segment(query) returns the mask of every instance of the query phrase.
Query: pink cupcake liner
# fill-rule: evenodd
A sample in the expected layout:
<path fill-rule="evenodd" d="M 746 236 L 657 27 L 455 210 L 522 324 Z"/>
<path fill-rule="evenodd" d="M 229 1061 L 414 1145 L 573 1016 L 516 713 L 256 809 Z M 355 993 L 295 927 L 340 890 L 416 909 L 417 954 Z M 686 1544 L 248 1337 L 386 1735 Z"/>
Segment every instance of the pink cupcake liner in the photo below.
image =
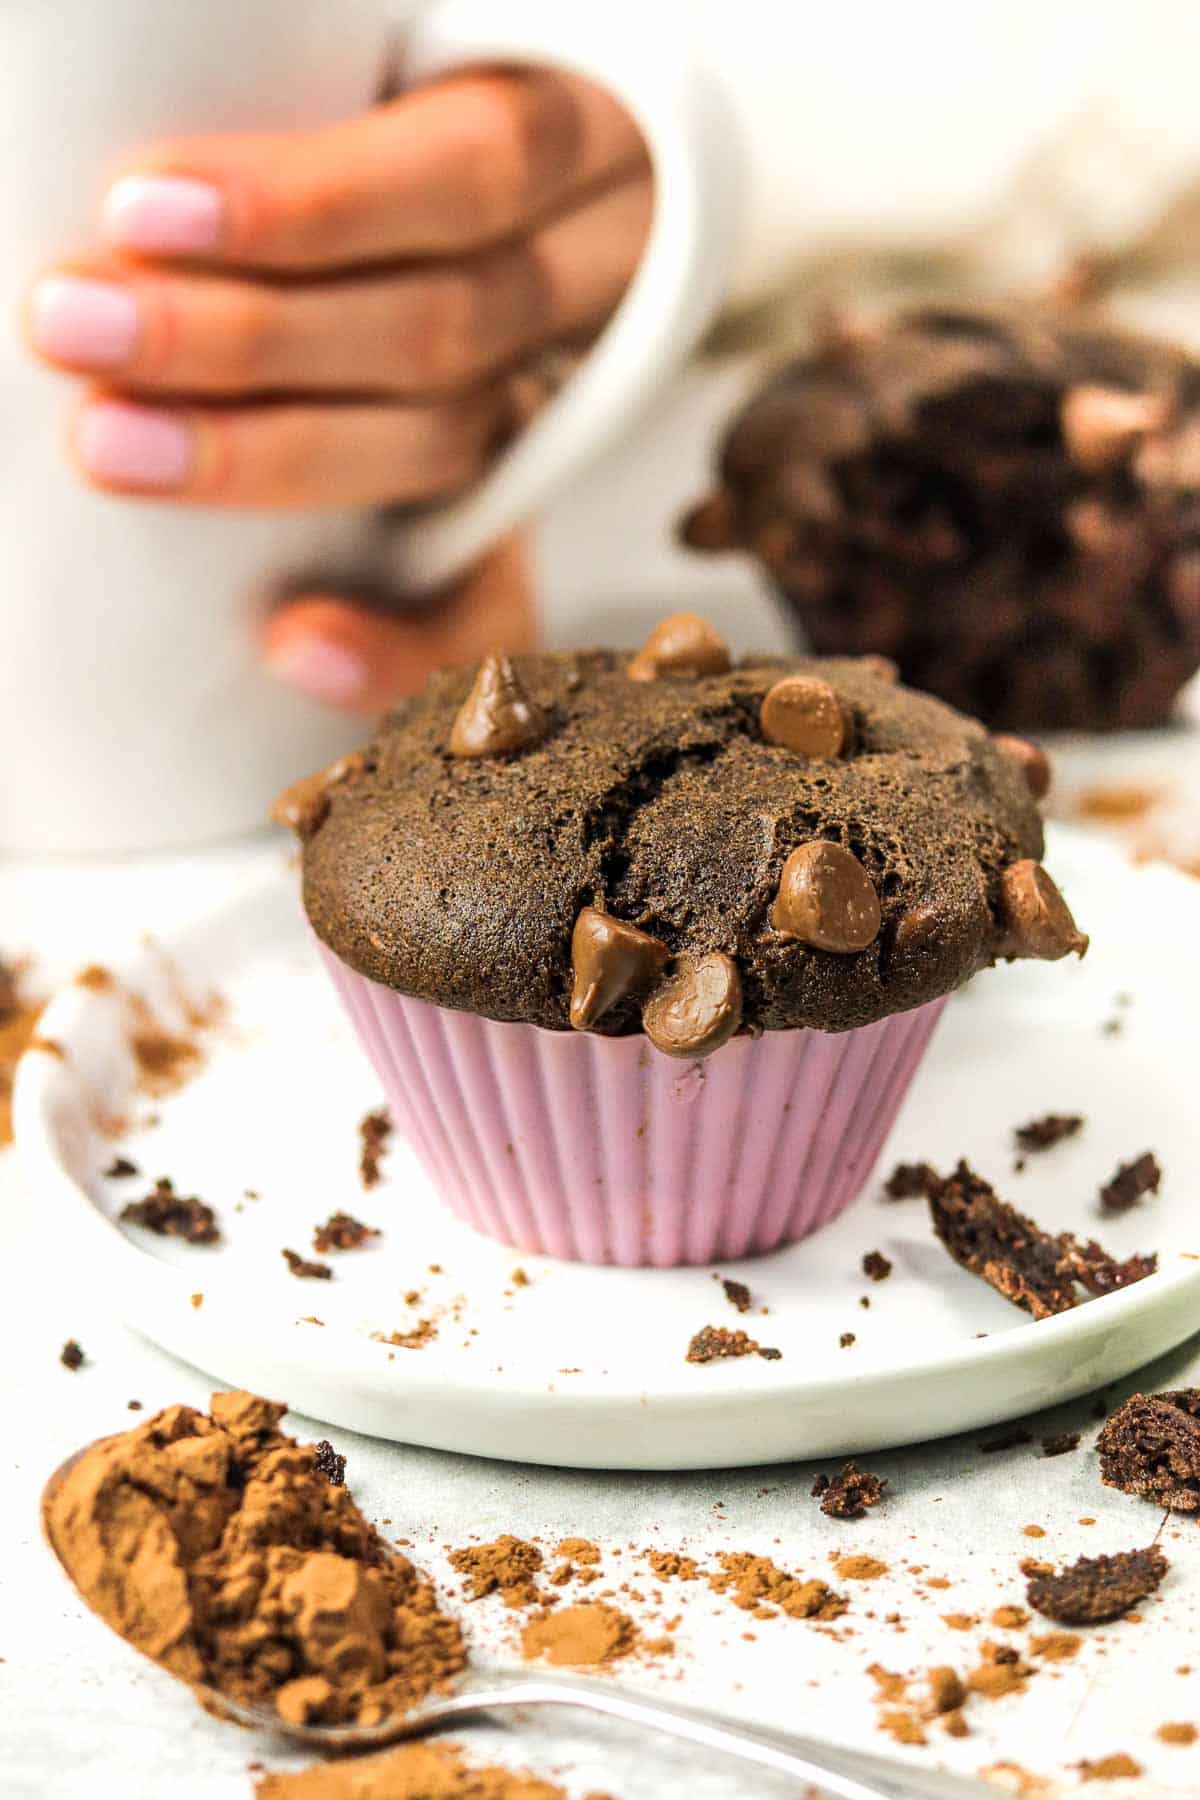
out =
<path fill-rule="evenodd" d="M 382 1082 L 397 1129 L 408 1138 L 447 1205 L 473 1228 L 518 1249 L 597 1264 L 673 1266 L 727 1261 L 766 1252 L 809 1235 L 838 1216 L 863 1189 L 946 1002 L 942 1000 L 843 1034 L 797 1029 L 735 1039 L 704 1061 L 691 1064 L 658 1053 L 643 1036 L 613 1039 L 490 1020 L 411 999 L 361 976 L 323 950 L 336 989 Z"/>

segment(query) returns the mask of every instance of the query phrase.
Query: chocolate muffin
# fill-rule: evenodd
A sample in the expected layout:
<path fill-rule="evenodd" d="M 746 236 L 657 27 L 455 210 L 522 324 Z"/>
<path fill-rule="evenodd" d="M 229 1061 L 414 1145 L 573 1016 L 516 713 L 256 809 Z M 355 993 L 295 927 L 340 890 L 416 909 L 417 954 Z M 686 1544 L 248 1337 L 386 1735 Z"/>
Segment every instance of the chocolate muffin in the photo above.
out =
<path fill-rule="evenodd" d="M 938 701 L 902 688 L 882 659 L 748 658 L 737 664 L 701 619 L 676 614 L 634 656 L 607 650 L 486 660 L 479 668 L 445 670 L 386 720 L 363 753 L 284 796 L 279 812 L 303 837 L 303 901 L 332 973 L 402 1118 L 444 1192 L 476 1222 L 525 1247 L 623 1260 L 708 1260 L 804 1235 L 861 1187 L 948 993 L 998 957 L 1060 958 L 1087 945 L 1039 858 L 1043 835 L 1036 801 L 1050 777 L 1042 754 L 1021 740 L 998 739 Z M 764 1140 L 731 1164 L 729 1138 L 712 1169 L 692 1169 L 701 1111 L 723 1130 L 760 1119 Z M 590 1236 L 577 1217 L 558 1234 L 546 1221 L 580 1209 L 569 1178 L 576 1168 L 602 1229 Z M 786 1141 L 787 1201 L 764 1213 L 763 1184 L 775 1181 Z M 548 1095 L 558 1083 L 567 1113 L 552 1117 Z M 712 1179 L 726 1187 L 730 1204 L 714 1210 Z M 831 1119 L 843 1154 L 829 1157 Z M 510 1216 L 497 1221 L 497 1181 Z"/>
<path fill-rule="evenodd" d="M 1186 353 L 1060 306 L 925 307 L 873 328 L 846 331 L 776 375 L 734 421 L 721 450 L 718 488 L 684 521 L 683 536 L 698 551 L 743 548 L 755 556 L 823 655 L 880 651 L 896 659 L 904 678 L 1000 728 L 1105 730 L 1159 725 L 1200 663 L 1200 369 Z"/>

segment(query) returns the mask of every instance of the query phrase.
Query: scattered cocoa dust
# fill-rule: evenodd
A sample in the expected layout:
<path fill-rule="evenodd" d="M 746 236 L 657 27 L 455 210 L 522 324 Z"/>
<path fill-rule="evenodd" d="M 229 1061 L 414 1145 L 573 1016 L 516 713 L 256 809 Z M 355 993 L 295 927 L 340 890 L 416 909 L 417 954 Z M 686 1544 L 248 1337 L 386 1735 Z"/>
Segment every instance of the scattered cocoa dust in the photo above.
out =
<path fill-rule="evenodd" d="M 522 1653 L 526 1660 L 544 1659 L 555 1666 L 593 1667 L 608 1663 L 628 1654 L 638 1645 L 638 1631 L 630 1618 L 606 1602 L 585 1602 L 534 1616 L 524 1628 L 521 1638 Z"/>
<path fill-rule="evenodd" d="M 1083 1781 L 1130 1779 L 1135 1779 L 1143 1773 L 1142 1766 L 1126 1753 L 1116 1753 L 1094 1761 L 1083 1760 L 1077 1765 Z"/>
<path fill-rule="evenodd" d="M 43 1006 L 28 999 L 23 987 L 23 971 L 21 965 L 0 960 L 0 1150 L 13 1139 L 11 1100 L 17 1062 L 33 1040 Z"/>
<path fill-rule="evenodd" d="M 804 1581 L 781 1570 L 768 1558 L 743 1552 L 721 1552 L 717 1559 L 721 1569 L 707 1574 L 708 1585 L 715 1593 L 727 1595 L 733 1605 L 761 1617 L 770 1617 L 776 1607 L 788 1617 L 829 1621 L 839 1617 L 848 1609 L 845 1597 L 835 1593 L 822 1581 L 815 1579 Z"/>
<path fill-rule="evenodd" d="M 1162 1743 L 1178 1746 L 1189 1746 L 1196 1741 L 1198 1734 L 1196 1726 L 1189 1722 L 1168 1722 L 1157 1727 L 1156 1735 Z"/>
<path fill-rule="evenodd" d="M 169 1030 L 155 1015 L 143 997 L 128 991 L 125 997 L 128 1018 L 127 1042 L 135 1063 L 137 1085 L 142 1092 L 154 1099 L 176 1092 L 196 1073 L 203 1059 L 202 1047 L 195 1037 Z M 192 1022 L 197 1029 L 210 1020 L 198 1014 Z"/>
<path fill-rule="evenodd" d="M 533 1577 L 544 1568 L 542 1551 L 534 1544 L 506 1534 L 490 1542 L 450 1550 L 448 1557 L 451 1568 L 467 1577 L 467 1594 L 470 1599 L 478 1600 L 498 1590 L 505 1605 L 514 1608 L 536 1604 L 541 1599 Z"/>
<path fill-rule="evenodd" d="M 255 1783 L 255 1800 L 566 1800 L 566 1791 L 525 1771 L 512 1771 L 496 1766 L 469 1765 L 458 1745 L 416 1743 L 361 1758 L 322 1763 L 294 1773 L 269 1773 Z M 590 1796 L 588 1800 L 603 1800 L 602 1796 Z"/>
<path fill-rule="evenodd" d="M 1082 1639 L 1076 1634 L 1065 1632 L 1057 1632 L 1038 1635 L 1030 1639 L 1027 1647 L 1030 1654 L 1038 1657 L 1045 1661 L 1060 1662 L 1074 1658 L 1082 1644 Z"/>
<path fill-rule="evenodd" d="M 134 1429 L 88 1447 L 43 1504 L 46 1532 L 82 1597 L 121 1637 L 187 1683 L 209 1685 L 239 1702 L 271 1706 L 289 1723 L 374 1723 L 446 1687 L 467 1662 L 458 1622 L 440 1611 L 433 1587 L 366 1522 L 344 1486 L 332 1485 L 314 1466 L 314 1449 L 279 1432 L 284 1405 L 237 1392 L 214 1394 L 209 1417 L 186 1406 L 172 1406 Z"/>
<path fill-rule="evenodd" d="M 1128 783 L 1096 784 L 1084 790 L 1077 797 L 1073 810 L 1075 817 L 1088 820 L 1115 823 L 1141 819 L 1161 801 L 1164 795 L 1163 788 Z"/>
<path fill-rule="evenodd" d="M 838 1575 L 844 1579 L 867 1581 L 876 1579 L 889 1572 L 889 1564 L 867 1554 L 846 1554 L 834 1558 L 834 1567 Z"/>

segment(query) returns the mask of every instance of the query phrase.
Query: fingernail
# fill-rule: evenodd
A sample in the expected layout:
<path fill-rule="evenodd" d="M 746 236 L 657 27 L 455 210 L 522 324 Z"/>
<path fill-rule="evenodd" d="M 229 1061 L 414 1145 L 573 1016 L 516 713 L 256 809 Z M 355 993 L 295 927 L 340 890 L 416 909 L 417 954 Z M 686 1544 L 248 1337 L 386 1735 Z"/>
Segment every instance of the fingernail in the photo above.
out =
<path fill-rule="evenodd" d="M 118 401 L 99 400 L 86 406 L 79 416 L 75 434 L 77 453 L 86 471 L 103 482 L 166 491 L 182 486 L 192 471 L 195 452 L 194 432 L 184 420 L 171 412 Z"/>
<path fill-rule="evenodd" d="M 131 175 L 120 178 L 108 191 L 102 209 L 103 226 L 109 239 L 122 247 L 149 252 L 196 254 L 214 250 L 221 240 L 225 208 L 220 190 L 204 182 L 183 176 Z"/>
<path fill-rule="evenodd" d="M 48 276 L 36 283 L 29 302 L 30 333 L 36 349 L 48 358 L 81 368 L 114 368 L 127 362 L 132 354 L 139 330 L 139 316 L 136 302 L 128 290 L 112 282 L 69 276 Z"/>
<path fill-rule="evenodd" d="M 365 663 L 357 654 L 340 644 L 308 637 L 288 642 L 268 652 L 267 667 L 276 678 L 318 700 L 335 705 L 353 705 L 365 689 L 369 672 Z"/>

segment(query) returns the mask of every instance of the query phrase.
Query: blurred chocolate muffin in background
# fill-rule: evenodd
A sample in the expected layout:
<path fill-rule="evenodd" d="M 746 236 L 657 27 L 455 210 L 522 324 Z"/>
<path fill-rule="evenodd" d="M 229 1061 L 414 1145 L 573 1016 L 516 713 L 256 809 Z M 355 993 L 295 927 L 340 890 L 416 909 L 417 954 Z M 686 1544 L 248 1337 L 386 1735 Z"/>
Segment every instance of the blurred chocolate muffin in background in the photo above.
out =
<path fill-rule="evenodd" d="M 1181 687 L 1200 666 L 1200 366 L 1181 350 L 1108 324 L 1072 306 L 925 305 L 878 324 L 832 330 L 819 348 L 786 367 L 750 400 L 724 437 L 717 488 L 685 517 L 681 536 L 696 551 L 745 550 L 758 558 L 820 655 L 883 653 L 898 662 L 903 678 L 1000 728 L 1112 730 L 1163 724 Z"/>

